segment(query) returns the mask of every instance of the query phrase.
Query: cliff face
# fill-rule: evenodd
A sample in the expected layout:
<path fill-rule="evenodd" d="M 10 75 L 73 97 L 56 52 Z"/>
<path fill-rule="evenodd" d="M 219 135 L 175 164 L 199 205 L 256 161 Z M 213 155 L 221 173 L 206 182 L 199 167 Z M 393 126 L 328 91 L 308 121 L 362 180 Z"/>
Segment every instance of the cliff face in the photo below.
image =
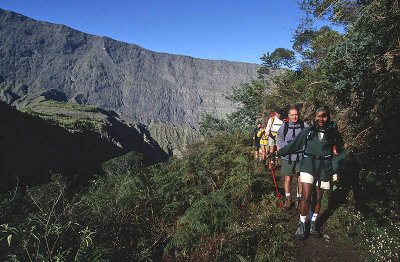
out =
<path fill-rule="evenodd" d="M 254 64 L 199 59 L 186 56 L 152 52 L 136 45 L 116 41 L 109 38 L 86 34 L 65 26 L 38 21 L 13 12 L 0 9 L 0 99 L 7 103 L 18 107 L 33 103 L 36 97 L 46 95 L 53 100 L 92 105 L 117 112 L 123 117 L 147 124 L 154 120 L 171 124 L 197 126 L 202 114 L 209 113 L 221 116 L 233 111 L 234 105 L 222 97 L 234 86 L 246 82 L 255 77 L 258 65 Z"/>
<path fill-rule="evenodd" d="M 158 128 L 172 129 L 170 132 L 163 132 L 157 136 L 162 141 L 160 145 L 152 136 L 153 132 L 148 130 L 144 125 L 127 123 L 120 119 L 116 113 L 95 107 L 50 101 L 44 101 L 17 110 L 0 101 L 0 170 L 2 185 L 1 192 L 19 182 L 21 186 L 38 184 L 47 182 L 51 174 L 61 174 L 75 183 L 85 182 L 96 174 L 103 174 L 101 164 L 108 160 L 128 153 L 136 157 L 141 166 L 150 165 L 167 160 L 174 153 L 178 153 L 183 149 L 186 142 L 191 142 L 190 138 L 195 137 L 196 132 L 191 133 L 180 130 L 175 130 L 170 127 L 160 125 Z M 167 143 L 173 139 L 174 143 Z"/>

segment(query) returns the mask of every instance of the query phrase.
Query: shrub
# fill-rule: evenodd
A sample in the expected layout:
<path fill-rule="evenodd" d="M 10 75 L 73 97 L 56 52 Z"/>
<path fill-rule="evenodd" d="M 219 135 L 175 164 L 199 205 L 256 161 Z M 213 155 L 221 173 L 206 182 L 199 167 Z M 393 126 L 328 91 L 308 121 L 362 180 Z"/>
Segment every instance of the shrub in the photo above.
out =
<path fill-rule="evenodd" d="M 143 165 L 143 155 L 134 151 L 132 151 L 122 156 L 117 157 L 109 160 L 103 163 L 101 166 L 104 172 L 107 176 L 114 175 L 121 175 L 134 173 L 138 171 Z"/>

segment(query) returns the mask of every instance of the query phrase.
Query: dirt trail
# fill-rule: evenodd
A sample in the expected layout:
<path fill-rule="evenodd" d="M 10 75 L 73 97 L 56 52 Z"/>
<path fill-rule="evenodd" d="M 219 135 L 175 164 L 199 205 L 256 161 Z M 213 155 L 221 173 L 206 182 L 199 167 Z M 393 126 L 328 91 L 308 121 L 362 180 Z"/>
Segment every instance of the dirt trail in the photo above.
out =
<path fill-rule="evenodd" d="M 302 241 L 295 239 L 294 235 L 299 218 L 299 212 L 294 207 L 289 211 L 285 211 L 285 217 L 289 218 L 291 222 L 288 222 L 293 229 L 293 237 L 296 247 L 296 257 L 297 261 L 302 261 L 306 262 L 315 261 L 322 261 L 326 262 L 337 261 L 345 262 L 349 261 L 354 262 L 361 262 L 362 260 L 358 255 L 354 246 L 350 243 L 343 241 L 337 236 L 331 232 L 325 222 L 320 228 L 323 238 L 317 239 L 309 236 L 304 240 Z M 283 206 L 284 200 L 284 185 L 285 177 L 280 172 L 280 167 L 274 169 L 277 184 L 281 195 L 283 199 L 281 199 Z M 297 178 L 293 177 L 291 185 L 291 195 L 295 197 L 296 193 Z M 325 211 L 322 208 L 321 214 Z M 325 193 L 323 197 L 327 197 Z"/>

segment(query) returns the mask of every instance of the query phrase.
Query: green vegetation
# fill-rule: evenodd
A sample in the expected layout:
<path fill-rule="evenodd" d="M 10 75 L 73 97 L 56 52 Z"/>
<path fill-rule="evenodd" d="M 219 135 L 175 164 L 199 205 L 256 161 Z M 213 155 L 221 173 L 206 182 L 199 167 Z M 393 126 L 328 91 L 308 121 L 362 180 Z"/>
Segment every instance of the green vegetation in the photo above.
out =
<path fill-rule="evenodd" d="M 175 156 L 179 156 L 186 149 L 186 145 L 191 144 L 199 140 L 200 138 L 199 132 L 189 126 L 170 125 L 158 123 L 151 122 L 147 127 L 150 135 L 166 153 L 171 154 L 171 153 Z"/>
<path fill-rule="evenodd" d="M 291 248 L 293 244 L 290 230 L 282 220 L 271 177 L 267 177 L 263 165 L 253 162 L 250 148 L 245 146 L 251 142 L 245 136 L 238 134 L 228 137 L 222 134 L 192 146 L 181 159 L 172 159 L 168 162 L 147 168 L 134 168 L 127 163 L 132 160 L 137 167 L 138 156 L 133 153 L 105 163 L 110 173 L 114 166 L 115 174 L 93 180 L 87 192 L 68 197 L 68 183 L 60 176 L 54 176 L 51 183 L 23 190 L 19 189 L 1 196 L 1 221 L 4 223 L 1 228 L 0 257 L 3 261 L 27 261 L 31 260 L 60 261 L 216 261 L 292 261 Z"/>
<path fill-rule="evenodd" d="M 110 116 L 110 112 L 97 107 L 77 104 L 52 101 L 42 101 L 42 102 L 25 107 L 20 109 L 21 111 L 44 119 L 48 124 L 60 126 L 72 132 L 95 131 L 100 131 L 107 121 L 107 117 Z"/>
<path fill-rule="evenodd" d="M 370 209 L 370 213 L 365 212 L 365 209 L 361 209 L 357 206 L 358 202 L 353 199 L 353 195 L 351 191 L 348 197 L 349 201 L 345 205 L 335 211 L 329 220 L 329 226 L 339 234 L 350 242 L 356 243 L 358 247 L 364 254 L 365 260 L 370 261 L 397 261 L 400 257 L 399 235 L 400 227 L 400 218 L 397 210 L 389 210 L 385 207 L 376 206 L 374 209 Z M 379 217 L 383 214 L 388 217 Z"/>
<path fill-rule="evenodd" d="M 283 48 L 277 48 L 273 53 L 269 54 L 270 53 L 265 54 L 260 58 L 262 62 L 262 66 L 260 69 L 259 73 L 263 74 L 268 72 L 268 68 L 278 68 L 284 66 L 289 68 L 295 65 L 296 61 L 295 56 L 295 52 L 291 50 Z"/>
<path fill-rule="evenodd" d="M 366 260 L 394 261 L 400 259 L 400 219 L 399 215 L 400 181 L 399 154 L 395 123 L 400 110 L 400 33 L 400 10 L 398 1 L 344 1 L 322 0 L 320 1 L 301 1 L 300 5 L 306 13 L 306 17 L 297 29 L 293 39 L 293 48 L 302 58 L 298 63 L 296 70 L 283 69 L 283 73 L 266 82 L 264 75 L 269 72 L 268 66 L 290 66 L 291 56 L 289 51 L 280 49 L 262 56 L 263 65 L 258 72 L 260 78 L 247 84 L 233 88 L 233 94 L 227 97 L 239 104 L 239 109 L 228 117 L 228 123 L 242 121 L 240 125 L 248 130 L 254 127 L 257 116 L 263 116 L 277 108 L 287 108 L 295 104 L 299 107 L 304 119 L 311 122 L 313 118 L 312 114 L 317 105 L 330 106 L 334 120 L 338 121 L 339 128 L 345 139 L 348 156 L 347 172 L 342 175 L 340 187 L 343 193 L 351 197 L 345 198 L 327 223 L 336 228 L 342 235 L 347 236 L 363 250 Z M 316 29 L 312 27 L 318 18 L 343 26 L 345 33 L 341 34 L 326 26 Z M 208 118 L 206 127 L 218 126 L 221 120 Z"/>
<path fill-rule="evenodd" d="M 103 169 L 105 175 L 108 176 L 117 175 L 132 174 L 136 172 L 142 168 L 143 157 L 142 154 L 132 151 L 122 156 L 111 159 L 107 161 L 102 164 L 102 171 Z"/>
<path fill-rule="evenodd" d="M 94 106 L 77 104 L 75 103 L 66 103 L 48 100 L 49 101 L 44 101 L 38 104 L 35 104 L 30 107 L 33 109 L 37 109 L 43 107 L 49 107 L 58 108 L 71 111 L 94 112 L 93 113 L 101 112 L 99 113 L 107 114 L 107 111 L 103 109 Z"/>
<path fill-rule="evenodd" d="M 297 105 L 306 120 L 312 121 L 312 113 L 317 105 L 328 105 L 345 140 L 348 157 L 346 169 L 330 198 L 324 198 L 324 206 L 328 211 L 327 223 L 330 229 L 358 246 L 366 261 L 398 261 L 400 257 L 400 203 L 400 178 L 396 117 L 400 110 L 400 44 L 399 40 L 400 12 L 398 1 L 355 1 L 313 0 L 300 3 L 308 15 L 294 35 L 293 49 L 302 57 L 295 70 L 282 68 L 282 73 L 269 80 L 263 77 L 269 67 L 293 66 L 293 54 L 290 50 L 280 49 L 264 56 L 259 78 L 234 89 L 227 98 L 238 104 L 238 109 L 225 120 L 206 115 L 201 123 L 201 133 L 210 137 L 189 147 L 180 159 L 174 158 L 167 162 L 143 169 L 140 155 L 133 153 L 105 162 L 102 167 L 108 176 L 95 178 L 88 188 L 83 188 L 77 193 L 70 190 L 67 181 L 60 175 L 53 176 L 49 184 L 4 193 L 0 199 L 0 258 L 4 261 L 239 261 L 294 261 L 292 227 L 282 220 L 271 177 L 266 176 L 265 167 L 252 160 L 249 133 L 258 117 L 265 118 L 272 109 Z M 69 111 L 80 111 L 75 120 L 89 119 L 97 123 L 84 122 L 94 130 L 103 118 L 97 115 L 99 109 L 45 101 L 24 111 L 43 117 L 57 118 L 56 124 L 75 130 L 80 128 L 66 122 L 72 115 Z M 341 34 L 326 26 L 316 29 L 312 27 L 315 19 L 325 19 L 344 26 L 345 33 Z M 45 110 L 52 106 L 51 114 Z"/>

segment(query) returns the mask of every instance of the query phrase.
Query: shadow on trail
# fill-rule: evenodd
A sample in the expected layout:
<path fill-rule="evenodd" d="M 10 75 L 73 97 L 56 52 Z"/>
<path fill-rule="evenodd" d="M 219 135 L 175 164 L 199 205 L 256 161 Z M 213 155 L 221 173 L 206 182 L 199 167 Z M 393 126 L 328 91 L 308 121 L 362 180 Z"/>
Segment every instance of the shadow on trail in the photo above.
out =
<path fill-rule="evenodd" d="M 283 211 L 284 215 L 284 220 L 293 232 L 295 261 L 322 261 L 326 262 L 343 261 L 353 261 L 357 262 L 362 260 L 358 257 L 352 244 L 335 237 L 330 230 L 323 230 L 323 238 L 315 238 L 309 235 L 310 223 L 306 223 L 306 238 L 303 240 L 297 240 L 294 234 L 296 230 L 299 219 L 299 210 L 294 207 L 288 211 Z M 360 169 L 357 161 L 346 161 L 346 169 L 341 178 L 339 189 L 335 190 L 329 195 L 324 195 L 329 197 L 329 206 L 327 210 L 321 214 L 318 220 L 324 224 L 327 220 L 339 206 L 346 202 L 349 195 L 350 190 L 359 191 L 359 182 L 358 180 Z M 284 185 L 285 179 L 285 175 L 281 174 L 280 168 L 274 169 L 279 193 L 281 197 L 285 197 Z M 297 178 L 295 175 L 291 182 L 291 194 L 296 194 Z M 273 183 L 271 172 L 266 168 L 267 179 Z M 276 207 L 279 208 L 279 203 Z"/>
<path fill-rule="evenodd" d="M 341 177 L 340 178 L 339 184 L 336 184 L 336 190 L 329 191 L 328 196 L 328 206 L 326 210 L 322 213 L 318 219 L 319 226 L 322 226 L 335 211 L 342 205 L 346 203 L 350 191 L 353 190 L 356 201 L 359 203 L 361 192 L 361 188 L 359 178 L 359 173 L 361 169 L 359 163 L 354 159 L 350 159 L 345 162 Z"/>

